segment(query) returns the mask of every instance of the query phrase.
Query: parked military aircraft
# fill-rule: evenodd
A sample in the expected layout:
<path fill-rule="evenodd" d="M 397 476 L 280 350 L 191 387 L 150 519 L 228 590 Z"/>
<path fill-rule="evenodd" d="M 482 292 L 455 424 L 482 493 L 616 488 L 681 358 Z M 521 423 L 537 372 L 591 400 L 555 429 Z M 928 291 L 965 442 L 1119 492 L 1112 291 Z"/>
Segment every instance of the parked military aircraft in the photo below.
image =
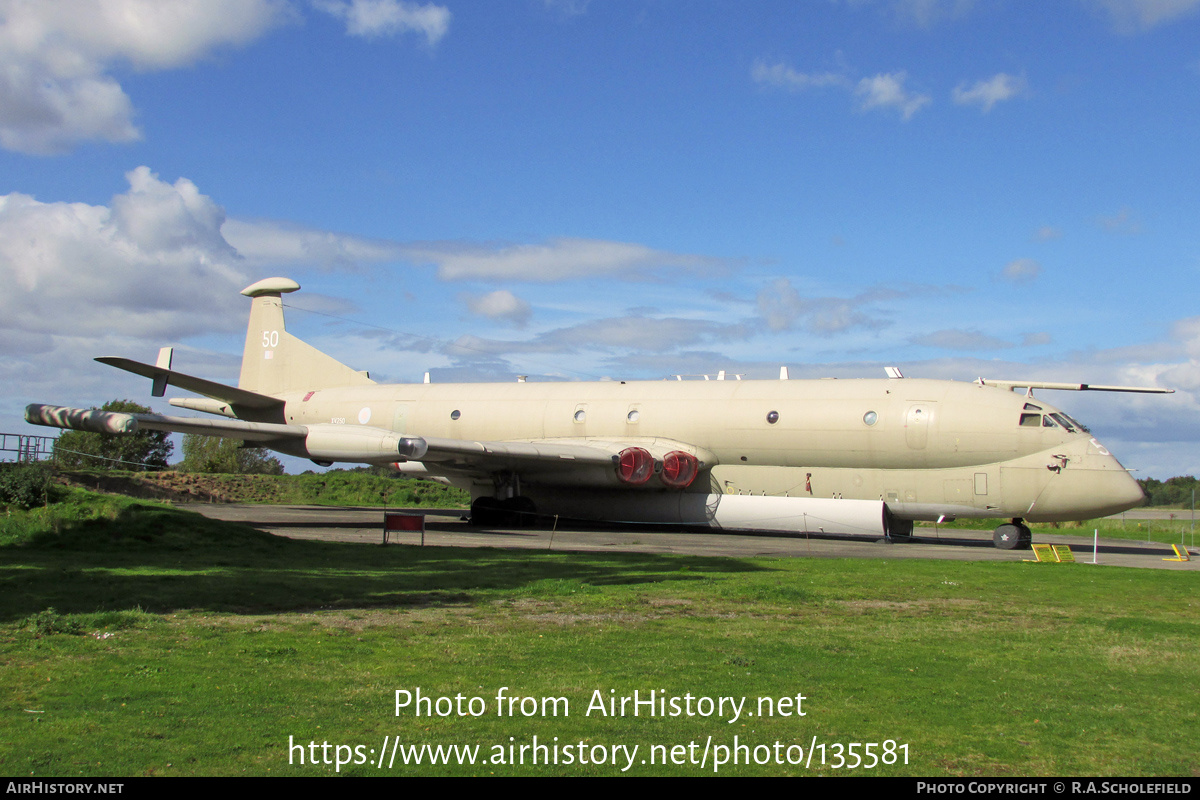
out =
<path fill-rule="evenodd" d="M 1032 394 L 1034 389 L 1164 392 L 1172 390 L 1030 381 L 953 381 L 905 379 L 893 368 L 885 380 L 768 380 L 541 382 L 382 385 L 285 332 L 282 295 L 301 288 L 288 278 L 269 278 L 242 290 L 253 302 L 237 388 L 172 370 L 172 350 L 164 347 L 154 365 L 118 357 L 96 360 L 153 380 L 152 395 L 162 397 L 168 385 L 202 396 L 170 399 L 172 405 L 215 415 L 211 418 L 115 413 L 39 405 L 28 406 L 25 419 L 35 424 L 119 434 L 146 429 L 226 436 L 327 465 L 337 462 L 395 465 L 401 472 L 440 480 L 471 492 L 473 521 L 479 524 L 514 523 L 538 513 L 585 520 L 700 525 L 739 530 L 849 533 L 908 538 L 917 519 L 1008 518 L 993 534 L 998 548 L 1027 547 L 1031 536 L 1025 521 L 1066 521 L 1110 515 L 1139 504 L 1144 494 L 1125 469 L 1078 421 Z"/>

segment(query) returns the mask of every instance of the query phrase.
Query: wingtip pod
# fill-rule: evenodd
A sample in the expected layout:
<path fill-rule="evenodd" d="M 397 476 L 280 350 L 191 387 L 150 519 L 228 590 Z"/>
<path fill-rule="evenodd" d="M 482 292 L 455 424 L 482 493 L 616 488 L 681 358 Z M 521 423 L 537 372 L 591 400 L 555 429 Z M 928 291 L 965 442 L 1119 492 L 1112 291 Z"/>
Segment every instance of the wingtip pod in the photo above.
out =
<path fill-rule="evenodd" d="M 264 295 L 277 295 L 296 291 L 301 288 L 299 284 L 293 280 L 281 277 L 274 277 L 261 280 L 241 290 L 241 294 L 252 298 Z"/>
<path fill-rule="evenodd" d="M 102 411 L 95 409 L 82 409 L 36 404 L 29 404 L 25 411 L 25 420 L 31 424 L 99 433 L 123 435 L 136 433 L 138 429 L 138 420 L 130 414 Z"/>

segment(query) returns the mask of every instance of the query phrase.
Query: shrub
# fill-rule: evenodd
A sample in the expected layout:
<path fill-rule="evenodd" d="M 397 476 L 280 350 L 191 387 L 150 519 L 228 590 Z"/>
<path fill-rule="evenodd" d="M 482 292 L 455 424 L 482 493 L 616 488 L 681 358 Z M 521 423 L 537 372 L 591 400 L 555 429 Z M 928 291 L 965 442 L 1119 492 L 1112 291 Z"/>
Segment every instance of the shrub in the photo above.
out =
<path fill-rule="evenodd" d="M 55 501 L 59 495 L 57 488 L 51 485 L 49 471 L 46 467 L 34 464 L 23 465 L 5 465 L 0 471 L 0 506 L 27 509 Z"/>

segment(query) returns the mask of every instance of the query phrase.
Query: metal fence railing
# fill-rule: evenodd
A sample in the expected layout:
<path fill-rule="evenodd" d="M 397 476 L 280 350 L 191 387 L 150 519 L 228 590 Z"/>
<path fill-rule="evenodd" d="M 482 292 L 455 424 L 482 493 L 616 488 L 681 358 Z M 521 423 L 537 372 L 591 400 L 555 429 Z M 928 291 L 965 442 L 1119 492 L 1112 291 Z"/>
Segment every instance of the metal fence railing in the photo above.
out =
<path fill-rule="evenodd" d="M 0 461 L 14 461 L 20 463 L 30 463 L 52 458 L 53 454 L 54 437 L 0 433 Z"/>

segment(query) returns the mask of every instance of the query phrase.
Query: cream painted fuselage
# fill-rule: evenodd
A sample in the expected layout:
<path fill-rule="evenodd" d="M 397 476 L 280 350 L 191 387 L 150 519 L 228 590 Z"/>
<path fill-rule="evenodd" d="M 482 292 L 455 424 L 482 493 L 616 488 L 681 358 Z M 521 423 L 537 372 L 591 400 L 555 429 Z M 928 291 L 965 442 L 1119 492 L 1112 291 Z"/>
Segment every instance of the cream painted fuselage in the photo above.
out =
<path fill-rule="evenodd" d="M 225 436 L 329 465 L 336 462 L 382 464 L 463 487 L 472 495 L 472 519 L 481 524 L 530 521 L 540 514 L 617 522 L 678 523 L 743 530 L 907 535 L 914 521 L 956 517 L 1009 518 L 993 535 L 998 546 L 1009 548 L 1029 541 L 1025 522 L 1078 520 L 1116 513 L 1141 502 L 1141 489 L 1122 466 L 1079 424 L 1040 399 L 1011 391 L 1017 385 L 907 379 L 860 380 L 534 382 L 382 385 L 285 331 L 282 296 L 300 288 L 287 278 L 268 278 L 242 290 L 252 300 L 239 383 L 235 388 L 172 370 L 172 349 L 163 348 L 155 365 L 107 356 L 100 361 L 152 380 L 155 397 L 171 385 L 202 396 L 171 399 L 172 405 L 212 414 L 218 419 L 118 413 L 33 404 L 25 417 L 36 424 L 126 435 L 143 429 Z M 1152 388 L 1036 383 L 1037 388 L 1162 392 Z"/>
<path fill-rule="evenodd" d="M 1038 398 L 976 383 L 912 379 L 610 382 L 373 385 L 290 392 L 284 395 L 286 423 L 297 425 L 365 425 L 428 438 L 477 442 L 583 443 L 603 447 L 641 446 L 655 453 L 679 449 L 695 455 L 702 465 L 697 479 L 686 489 L 669 489 L 653 479 L 638 487 L 623 486 L 612 467 L 549 464 L 543 467 L 483 470 L 469 460 L 399 464 L 403 471 L 437 477 L 469 490 L 473 497 L 521 495 L 532 500 L 539 512 L 599 519 L 622 519 L 622 503 L 647 504 L 645 493 L 692 493 L 883 501 L 894 518 L 929 521 L 940 517 L 1021 518 L 1030 521 L 1078 520 L 1117 513 L 1140 503 L 1143 495 L 1137 483 L 1109 452 L 1085 431 L 1070 430 L 1046 418 L 1059 410 Z"/>

